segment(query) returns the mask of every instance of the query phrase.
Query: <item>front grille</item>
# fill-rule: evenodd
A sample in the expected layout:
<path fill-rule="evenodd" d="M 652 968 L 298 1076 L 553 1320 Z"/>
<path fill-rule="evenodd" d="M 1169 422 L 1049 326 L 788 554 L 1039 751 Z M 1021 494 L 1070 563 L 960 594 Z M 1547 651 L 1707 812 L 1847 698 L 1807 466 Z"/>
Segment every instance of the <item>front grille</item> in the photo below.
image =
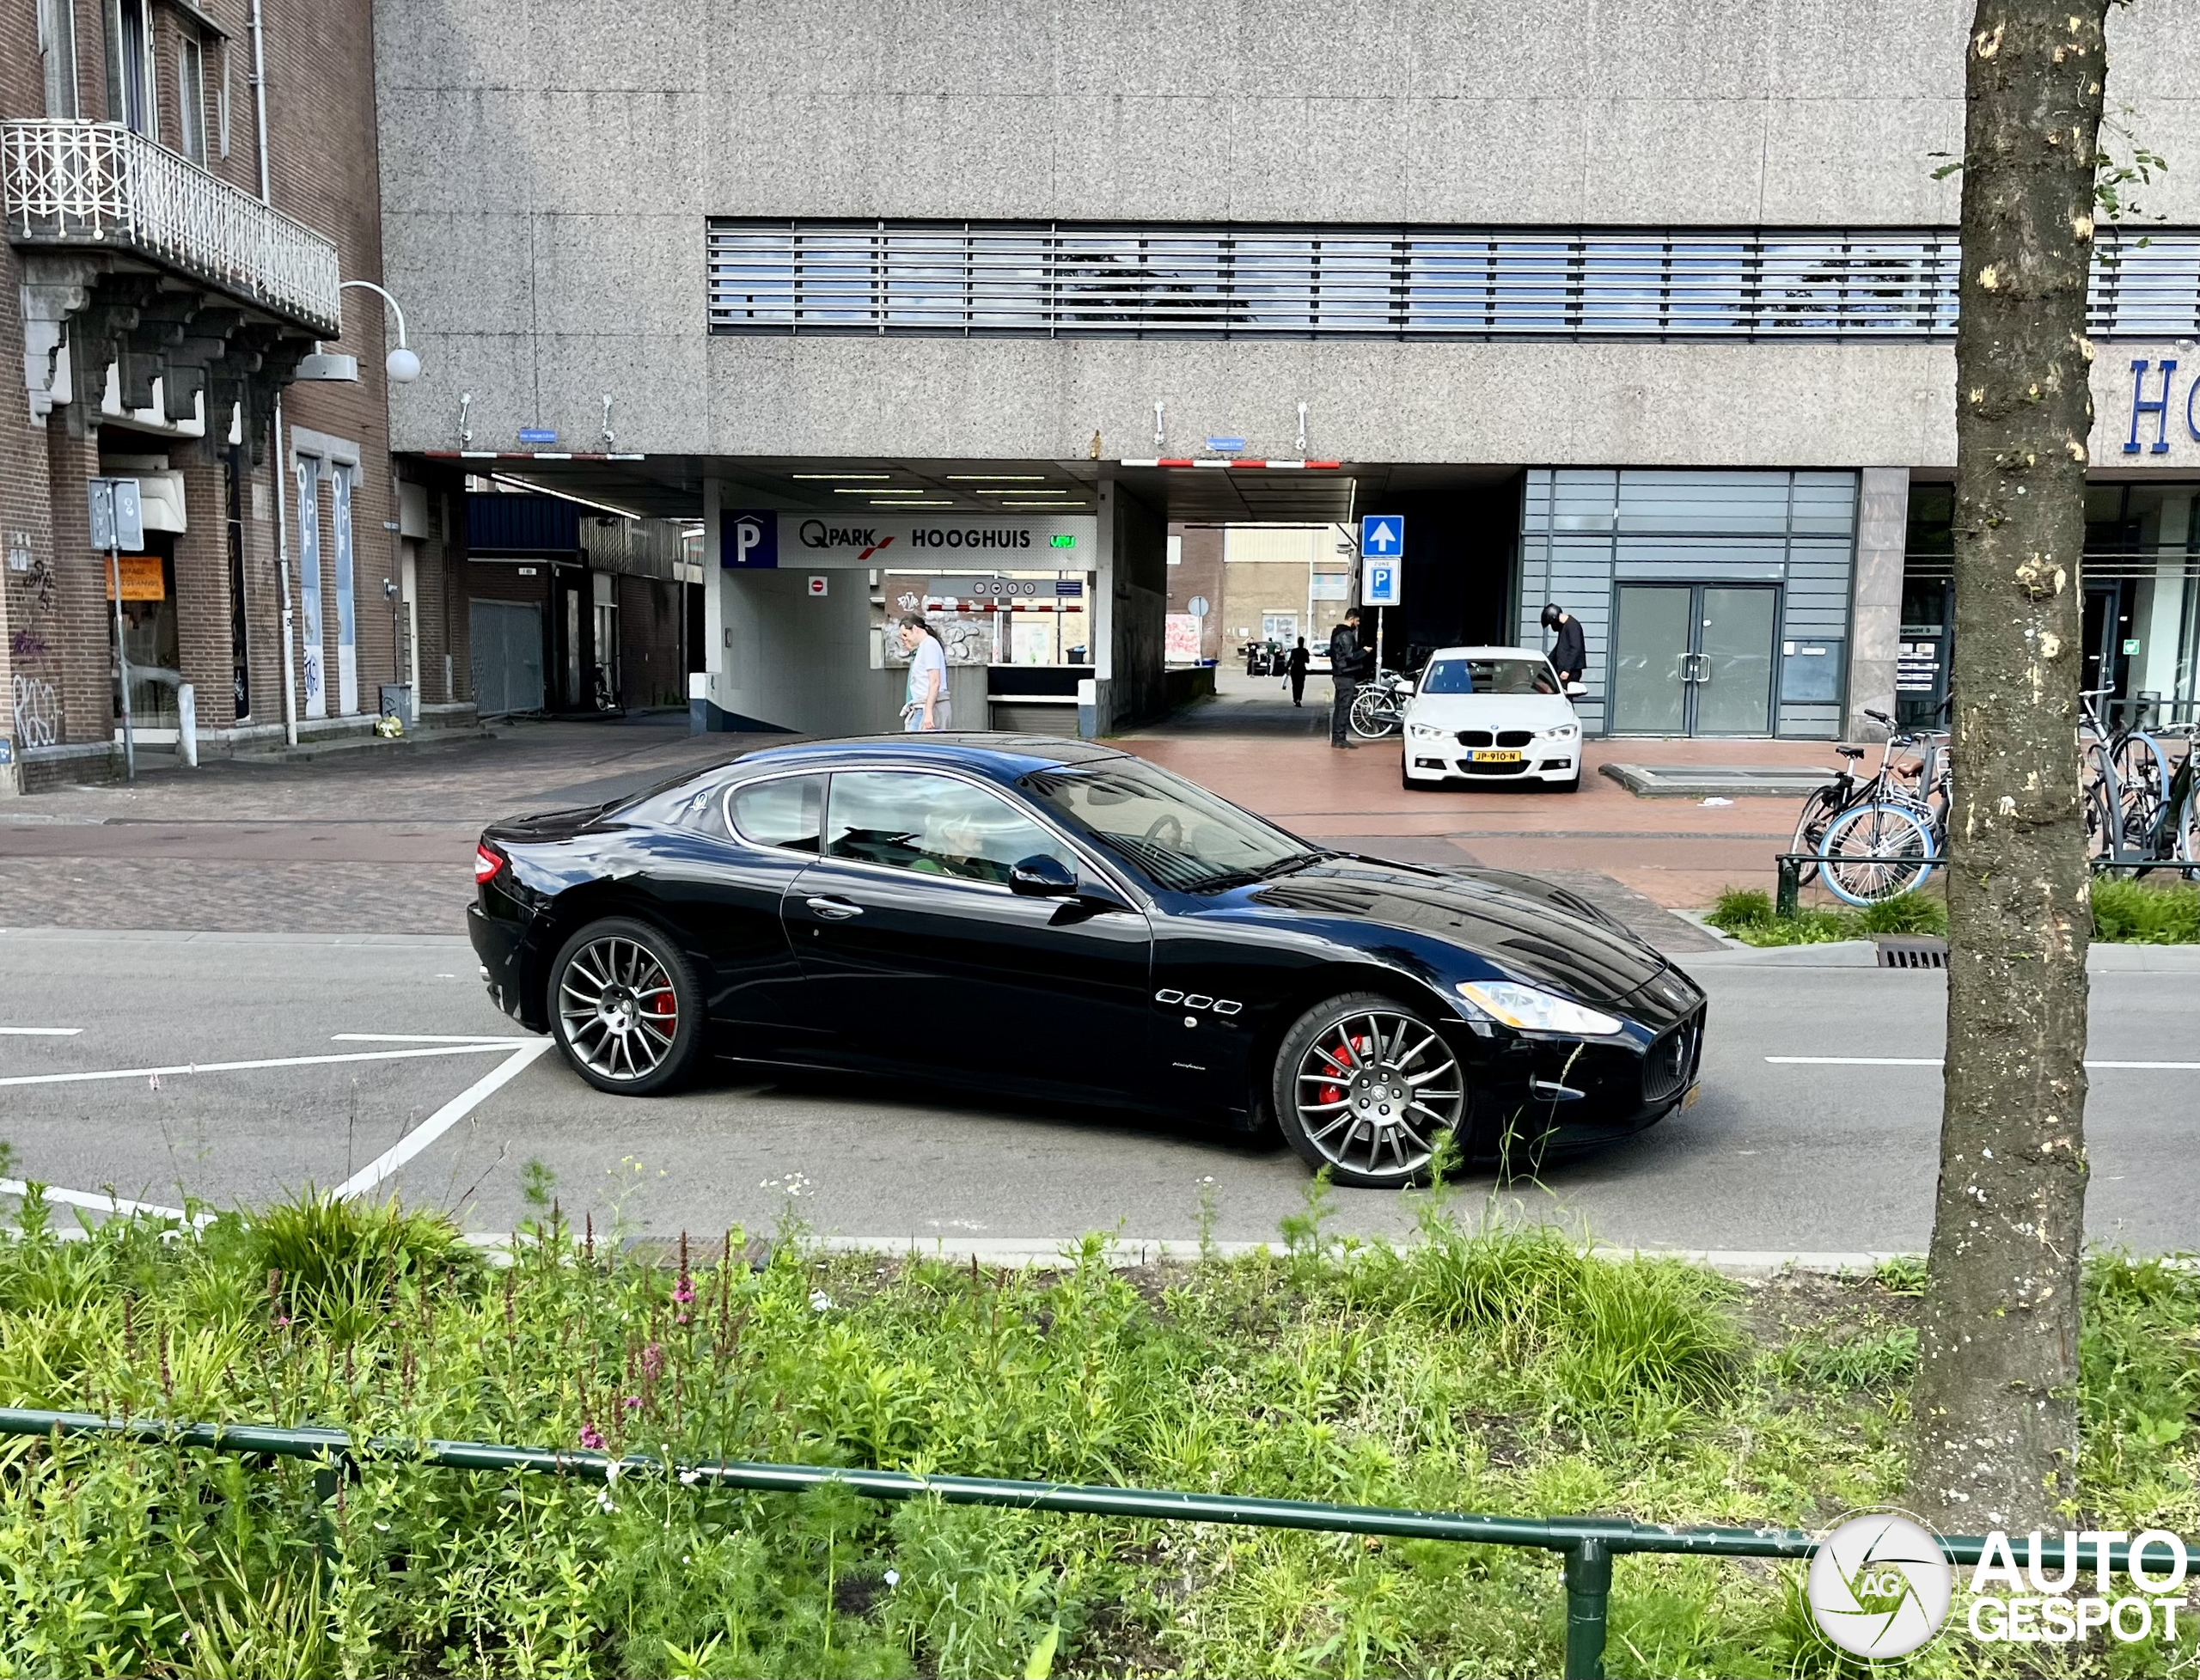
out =
<path fill-rule="evenodd" d="M 1498 732 L 1494 744 L 1500 748 L 1519 748 L 1526 746 L 1533 737 L 1532 731 L 1525 730 L 1509 730 Z"/>
<path fill-rule="evenodd" d="M 1471 748 L 1491 746 L 1494 744 L 1491 731 L 1485 730 L 1469 730 L 1459 731 L 1458 736 L 1460 744 Z"/>
<path fill-rule="evenodd" d="M 1694 1072 L 1702 1023 L 1700 1015 L 1656 1039 L 1645 1056 L 1642 1077 L 1644 1101 L 1656 1103 L 1677 1095 L 1686 1087 Z"/>

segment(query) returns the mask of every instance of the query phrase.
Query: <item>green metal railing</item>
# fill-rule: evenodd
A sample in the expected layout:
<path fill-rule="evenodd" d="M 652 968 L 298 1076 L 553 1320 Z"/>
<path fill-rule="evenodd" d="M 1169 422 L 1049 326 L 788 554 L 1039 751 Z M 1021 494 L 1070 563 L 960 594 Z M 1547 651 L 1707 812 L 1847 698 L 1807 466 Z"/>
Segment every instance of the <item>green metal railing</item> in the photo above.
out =
<path fill-rule="evenodd" d="M 324 1502 L 334 1497 L 341 1474 L 362 1465 L 392 1463 L 607 1480 L 631 1475 L 676 1476 L 683 1485 L 789 1494 L 833 1484 L 878 1500 L 936 1498 L 944 1502 L 1079 1513 L 1144 1520 L 1207 1523 L 1529 1548 L 1560 1555 L 1567 1599 L 1565 1680 L 1602 1680 L 1614 1558 L 1622 1554 L 1807 1558 L 1818 1543 L 1809 1532 L 1781 1528 L 1674 1527 L 1599 1518 L 1518 1518 L 1194 1493 L 740 1461 L 681 1463 L 646 1454 L 519 1447 L 476 1442 L 372 1437 L 357 1442 L 344 1430 L 241 1423 L 174 1422 L 153 1418 L 114 1419 L 79 1413 L 0 1407 L 0 1436 L 110 1435 L 149 1444 L 315 1463 L 316 1495 Z M 1983 1536 L 1950 1536 L 1940 1541 L 1952 1563 L 1976 1564 L 1985 1543 Z M 2039 1566 L 2061 1571 L 2063 1550 L 2060 1538 L 2043 1541 Z M 2111 1573 L 2129 1570 L 2129 1543 L 2108 1546 L 2105 1562 Z"/>

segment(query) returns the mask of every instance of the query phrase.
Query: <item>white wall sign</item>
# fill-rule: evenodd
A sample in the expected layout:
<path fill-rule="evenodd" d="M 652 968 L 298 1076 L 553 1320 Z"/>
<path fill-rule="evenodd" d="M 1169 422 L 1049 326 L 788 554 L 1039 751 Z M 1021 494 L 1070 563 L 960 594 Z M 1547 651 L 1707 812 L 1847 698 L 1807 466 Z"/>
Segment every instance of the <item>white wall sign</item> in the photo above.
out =
<path fill-rule="evenodd" d="M 1094 516 L 1042 515 L 1025 518 L 969 515 L 869 516 L 853 513 L 804 514 L 784 510 L 779 513 L 776 553 L 780 565 L 810 567 L 888 566 L 904 571 L 951 568 L 966 562 L 974 569 L 1089 571 L 1096 565 L 1097 521 Z"/>

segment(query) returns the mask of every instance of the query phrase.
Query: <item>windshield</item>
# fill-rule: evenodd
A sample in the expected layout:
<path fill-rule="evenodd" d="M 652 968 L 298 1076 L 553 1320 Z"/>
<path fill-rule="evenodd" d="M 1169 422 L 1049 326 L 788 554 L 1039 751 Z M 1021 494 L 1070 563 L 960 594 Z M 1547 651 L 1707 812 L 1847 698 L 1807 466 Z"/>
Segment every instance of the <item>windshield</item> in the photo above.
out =
<path fill-rule="evenodd" d="M 1034 798 L 1122 858 L 1159 887 L 1186 892 L 1209 891 L 1265 877 L 1299 861 L 1320 855 L 1289 834 L 1174 774 L 1134 758 L 1034 773 L 1019 783 Z"/>
<path fill-rule="evenodd" d="M 1560 692 L 1555 679 L 1545 660 L 1518 658 L 1454 658 L 1431 661 L 1418 687 L 1423 694 L 1555 694 Z"/>

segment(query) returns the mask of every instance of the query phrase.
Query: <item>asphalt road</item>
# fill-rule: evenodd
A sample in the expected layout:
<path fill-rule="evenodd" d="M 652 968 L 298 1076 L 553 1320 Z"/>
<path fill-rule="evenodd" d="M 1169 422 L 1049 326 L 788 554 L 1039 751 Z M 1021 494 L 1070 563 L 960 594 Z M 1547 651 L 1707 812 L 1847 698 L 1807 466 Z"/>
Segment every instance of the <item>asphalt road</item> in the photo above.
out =
<path fill-rule="evenodd" d="M 539 1160 L 567 1212 L 648 1236 L 772 1230 L 791 1218 L 825 1237 L 1005 1243 L 1110 1231 L 1137 1238 L 1189 1239 L 1208 1197 L 1217 1239 L 1268 1240 L 1302 1201 L 1308 1175 L 1286 1150 L 1108 1114 L 1018 1109 L 821 1077 L 766 1080 L 732 1066 L 677 1098 L 643 1102 L 596 1094 L 488 1004 L 463 939 L 420 935 L 106 933 L 73 930 L 0 932 L 0 1131 L 23 1174 L 70 1191 L 168 1206 L 260 1202 L 309 1185 L 388 1193 L 454 1208 L 471 1230 L 501 1232 L 524 1216 L 522 1168 Z M 1462 1187 L 1470 1211 L 1484 1193 L 1616 1243 L 1691 1249 L 1797 1251 L 1916 1250 L 1928 1237 L 1935 1161 L 1943 979 L 1939 974 L 1843 966 L 1840 951 L 1764 956 L 1719 950 L 1684 959 L 1712 998 L 1703 1099 L 1628 1145 L 1547 1169 L 1541 1184 L 1496 1192 L 1482 1179 Z M 2096 1067 L 2089 1111 L 2091 1236 L 2142 1251 L 2194 1247 L 2200 1170 L 2191 1090 L 2200 1053 L 2200 963 L 2173 953 L 2121 953 L 2093 979 L 2093 1058 L 2102 1061 L 2181 1060 L 2182 1068 Z M 1338 1191 L 1335 1231 L 1408 1230 L 1411 1211 L 1394 1194 Z M 1927 1066 L 1769 1061 L 1788 1057 L 1924 1059 Z"/>

